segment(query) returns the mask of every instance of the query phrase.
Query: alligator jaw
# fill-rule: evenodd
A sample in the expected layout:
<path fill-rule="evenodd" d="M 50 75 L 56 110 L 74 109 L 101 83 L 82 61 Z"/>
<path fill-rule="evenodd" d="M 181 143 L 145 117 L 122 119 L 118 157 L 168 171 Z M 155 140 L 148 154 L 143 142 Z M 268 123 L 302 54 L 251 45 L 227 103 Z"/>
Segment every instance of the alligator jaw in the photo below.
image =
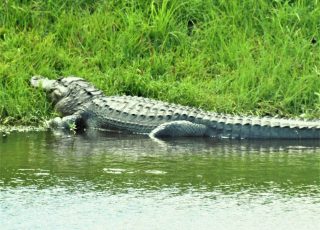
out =
<path fill-rule="evenodd" d="M 51 80 L 47 78 L 40 76 L 33 76 L 30 81 L 31 86 L 36 87 L 36 88 L 39 87 L 47 91 L 51 90 L 53 85 L 56 81 L 55 80 Z"/>

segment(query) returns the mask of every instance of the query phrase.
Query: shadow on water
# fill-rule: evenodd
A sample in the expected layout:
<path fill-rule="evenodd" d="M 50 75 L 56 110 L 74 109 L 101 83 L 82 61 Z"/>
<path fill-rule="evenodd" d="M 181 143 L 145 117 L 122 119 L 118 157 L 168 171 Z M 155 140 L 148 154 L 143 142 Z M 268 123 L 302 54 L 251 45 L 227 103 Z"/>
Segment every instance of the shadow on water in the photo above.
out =
<path fill-rule="evenodd" d="M 72 190 L 83 189 L 87 190 L 120 192 L 131 189 L 154 190 L 168 188 L 175 188 L 181 192 L 191 190 L 210 191 L 215 188 L 226 192 L 232 192 L 250 188 L 260 190 L 267 190 L 271 187 L 285 193 L 299 193 L 303 191 L 309 193 L 320 192 L 320 141 L 270 141 L 255 141 L 215 140 L 207 138 L 185 138 L 161 140 L 155 140 L 145 136 L 113 133 L 101 133 L 101 135 L 89 136 L 80 135 L 74 136 L 56 136 L 48 132 L 31 132 L 26 134 L 14 133 L 8 137 L 1 140 L 0 149 L 1 165 L 0 188 L 23 186 L 35 186 L 42 188 L 53 186 L 63 186 Z"/>

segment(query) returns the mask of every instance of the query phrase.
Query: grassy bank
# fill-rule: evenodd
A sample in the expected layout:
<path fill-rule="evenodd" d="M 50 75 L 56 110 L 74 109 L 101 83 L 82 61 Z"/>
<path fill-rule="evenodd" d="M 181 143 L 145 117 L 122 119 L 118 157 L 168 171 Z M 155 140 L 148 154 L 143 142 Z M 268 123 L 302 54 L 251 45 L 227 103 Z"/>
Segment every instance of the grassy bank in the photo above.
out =
<path fill-rule="evenodd" d="M 42 75 L 54 78 L 63 75 L 77 75 L 85 78 L 109 95 L 116 94 L 140 95 L 226 113 L 265 115 L 278 115 L 288 117 L 294 117 L 303 114 L 309 117 L 320 117 L 320 3 L 316 0 L 307 1 L 255 0 L 234 1 L 216 0 L 189 0 L 122 1 L 82 0 L 77 1 L 65 0 L 44 1 L 38 0 L 8 0 L 0 2 L 0 124 L 31 124 L 53 116 L 53 111 L 44 94 L 29 87 L 28 82 L 31 75 Z"/>

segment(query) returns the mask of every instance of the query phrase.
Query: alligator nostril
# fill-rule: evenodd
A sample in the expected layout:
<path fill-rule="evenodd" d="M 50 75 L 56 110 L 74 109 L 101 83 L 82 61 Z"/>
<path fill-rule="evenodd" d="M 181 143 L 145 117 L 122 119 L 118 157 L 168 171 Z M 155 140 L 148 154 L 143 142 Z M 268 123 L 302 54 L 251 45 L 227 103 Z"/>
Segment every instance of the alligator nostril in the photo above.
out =
<path fill-rule="evenodd" d="M 39 83 L 42 78 L 43 80 L 43 77 L 39 75 L 35 75 L 37 76 L 32 76 L 29 83 L 33 86 L 36 87 L 38 87 L 40 83 Z"/>
<path fill-rule="evenodd" d="M 35 76 L 31 78 L 29 82 L 31 84 L 29 85 L 35 86 L 35 81 L 36 83 L 37 79 Z"/>
<path fill-rule="evenodd" d="M 33 80 L 37 80 L 43 77 L 40 76 L 38 75 L 35 76 L 34 76 L 30 79 Z"/>

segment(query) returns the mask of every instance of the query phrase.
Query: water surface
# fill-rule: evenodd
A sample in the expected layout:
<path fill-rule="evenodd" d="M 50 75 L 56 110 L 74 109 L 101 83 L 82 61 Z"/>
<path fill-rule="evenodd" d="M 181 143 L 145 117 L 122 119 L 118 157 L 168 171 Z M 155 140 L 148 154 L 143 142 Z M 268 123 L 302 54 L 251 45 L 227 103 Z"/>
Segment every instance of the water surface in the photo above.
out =
<path fill-rule="evenodd" d="M 192 138 L 158 141 L 142 136 L 111 133 L 94 136 L 56 136 L 48 132 L 30 132 L 26 133 L 14 133 L 0 139 L 0 229 L 273 229 L 320 229 L 320 141 L 217 141 L 210 139 Z"/>

